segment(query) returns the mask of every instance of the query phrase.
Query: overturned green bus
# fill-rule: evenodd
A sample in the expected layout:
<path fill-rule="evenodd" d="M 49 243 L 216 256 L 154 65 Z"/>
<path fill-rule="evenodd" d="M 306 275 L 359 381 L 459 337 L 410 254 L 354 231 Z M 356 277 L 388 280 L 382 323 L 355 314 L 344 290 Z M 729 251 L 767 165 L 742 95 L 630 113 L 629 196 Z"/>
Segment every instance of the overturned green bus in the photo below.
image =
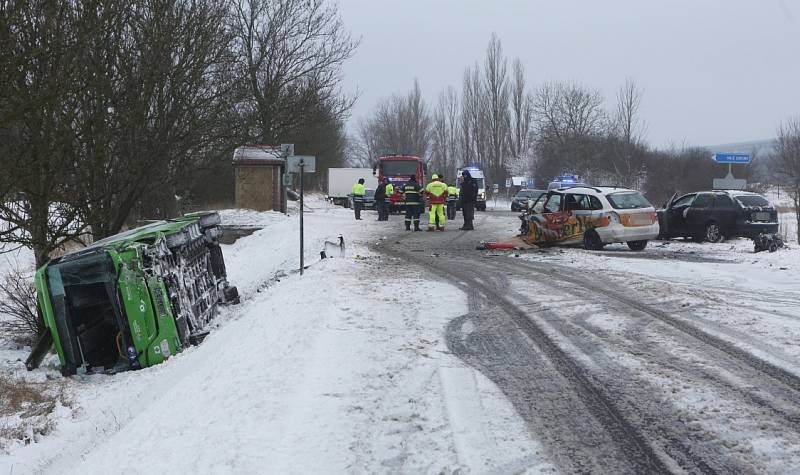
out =
<path fill-rule="evenodd" d="M 37 367 L 52 344 L 60 360 L 62 374 L 103 372 L 111 373 L 158 364 L 188 345 L 199 343 L 204 338 L 220 304 L 236 304 L 239 300 L 237 289 L 228 283 L 224 261 L 218 238 L 220 218 L 217 213 L 195 213 L 171 220 L 154 222 L 96 242 L 86 248 L 53 260 L 38 270 L 35 278 L 39 305 L 47 330 L 26 363 L 29 370 Z"/>

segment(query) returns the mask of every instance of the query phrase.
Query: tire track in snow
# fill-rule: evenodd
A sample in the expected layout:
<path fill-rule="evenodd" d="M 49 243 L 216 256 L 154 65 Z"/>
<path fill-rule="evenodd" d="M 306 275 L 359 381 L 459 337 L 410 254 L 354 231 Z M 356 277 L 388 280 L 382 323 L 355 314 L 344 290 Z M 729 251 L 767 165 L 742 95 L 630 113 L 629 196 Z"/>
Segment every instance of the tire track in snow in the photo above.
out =
<path fill-rule="evenodd" d="M 611 471 L 617 473 L 668 473 L 677 467 L 665 461 L 654 451 L 638 428 L 632 425 L 603 390 L 595 384 L 593 377 L 534 324 L 523 311 L 503 296 L 503 289 L 493 284 L 493 279 L 478 279 L 473 268 L 458 267 L 452 259 L 425 259 L 392 246 L 381 246 L 385 252 L 418 264 L 434 273 L 462 283 L 456 285 L 480 291 L 492 307 L 480 309 L 479 318 L 474 311 L 452 321 L 447 328 L 448 347 L 454 353 L 489 377 L 506 395 L 534 433 L 543 438 L 560 467 L 569 472 Z M 468 320 L 477 329 L 464 338 L 461 331 Z M 697 462 L 692 469 L 706 473 L 714 472 Z"/>
<path fill-rule="evenodd" d="M 800 377 L 792 372 L 759 358 L 734 344 L 704 331 L 691 323 L 675 317 L 664 311 L 649 306 L 633 298 L 610 286 L 593 282 L 585 277 L 576 275 L 566 267 L 531 263 L 506 257 L 503 261 L 512 267 L 523 268 L 527 271 L 579 286 L 596 294 L 604 295 L 629 308 L 637 310 L 650 316 L 718 350 L 723 352 L 762 373 L 769 376 L 796 391 L 800 391 Z"/>

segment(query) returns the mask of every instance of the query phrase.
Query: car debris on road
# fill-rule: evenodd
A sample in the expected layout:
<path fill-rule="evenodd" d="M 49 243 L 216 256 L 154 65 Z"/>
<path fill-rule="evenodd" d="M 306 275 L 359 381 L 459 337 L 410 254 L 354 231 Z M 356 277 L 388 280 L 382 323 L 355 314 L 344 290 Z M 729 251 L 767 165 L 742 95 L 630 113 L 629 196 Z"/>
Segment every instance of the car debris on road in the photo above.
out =
<path fill-rule="evenodd" d="M 754 246 L 754 252 L 756 253 L 764 251 L 775 252 L 780 248 L 784 248 L 784 242 L 780 235 L 769 233 L 771 234 L 760 233 L 759 235 L 753 238 Z"/>

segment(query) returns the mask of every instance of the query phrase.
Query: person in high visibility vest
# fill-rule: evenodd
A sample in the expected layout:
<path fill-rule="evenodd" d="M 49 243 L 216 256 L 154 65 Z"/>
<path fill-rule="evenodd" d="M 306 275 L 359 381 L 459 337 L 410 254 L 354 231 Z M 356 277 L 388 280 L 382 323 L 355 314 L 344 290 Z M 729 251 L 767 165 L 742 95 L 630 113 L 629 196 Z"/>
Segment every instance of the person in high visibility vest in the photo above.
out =
<path fill-rule="evenodd" d="M 448 193 L 446 210 L 447 212 L 447 219 L 452 220 L 456 218 L 456 204 L 458 197 L 459 191 L 457 187 L 450 184 L 447 188 Z"/>
<path fill-rule="evenodd" d="M 357 183 L 353 185 L 352 190 L 353 200 L 353 204 L 355 215 L 355 220 L 361 220 L 361 211 L 363 207 L 363 202 L 366 190 L 364 185 L 365 181 L 364 178 L 360 178 Z"/>
<path fill-rule="evenodd" d="M 392 209 L 391 198 L 394 192 L 394 190 L 393 186 L 390 181 L 389 183 L 387 180 L 386 189 L 386 213 L 387 215 L 392 212 Z M 388 220 L 388 216 L 387 216 L 385 220 Z"/>
<path fill-rule="evenodd" d="M 405 229 L 410 232 L 412 222 L 413 220 L 414 227 L 414 231 L 420 231 L 419 222 L 423 206 L 422 197 L 422 189 L 416 182 L 416 177 L 412 176 L 411 177 L 408 183 L 402 186 L 401 190 L 404 196 L 405 208 Z"/>
<path fill-rule="evenodd" d="M 426 193 L 430 201 L 431 205 L 429 216 L 429 224 L 428 231 L 433 231 L 437 229 L 444 232 L 445 225 L 444 205 L 447 199 L 447 185 L 439 180 L 439 176 L 434 174 L 431 181 L 426 188 Z"/>

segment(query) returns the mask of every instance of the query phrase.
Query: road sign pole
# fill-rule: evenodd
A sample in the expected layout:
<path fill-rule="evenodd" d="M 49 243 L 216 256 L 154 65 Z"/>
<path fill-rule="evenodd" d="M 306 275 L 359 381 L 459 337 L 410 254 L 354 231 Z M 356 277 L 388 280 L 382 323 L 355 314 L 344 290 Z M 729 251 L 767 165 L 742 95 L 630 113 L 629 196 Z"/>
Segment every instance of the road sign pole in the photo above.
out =
<path fill-rule="evenodd" d="M 304 227 L 303 223 L 304 191 L 304 165 L 302 161 L 300 163 L 300 275 L 304 274 L 303 273 L 304 263 Z"/>

